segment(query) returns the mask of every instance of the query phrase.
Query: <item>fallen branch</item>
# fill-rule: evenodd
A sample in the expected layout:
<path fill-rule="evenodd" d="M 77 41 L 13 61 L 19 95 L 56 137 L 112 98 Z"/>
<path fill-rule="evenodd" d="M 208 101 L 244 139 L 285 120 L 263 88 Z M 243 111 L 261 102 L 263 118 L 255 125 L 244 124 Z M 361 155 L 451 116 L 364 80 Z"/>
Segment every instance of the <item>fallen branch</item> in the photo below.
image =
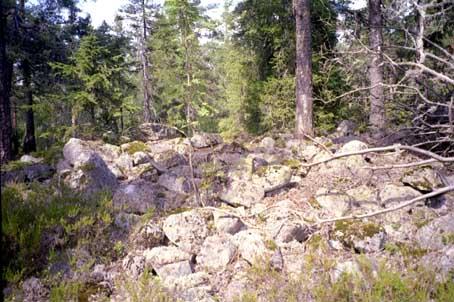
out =
<path fill-rule="evenodd" d="M 365 167 L 368 169 L 375 170 L 396 169 L 413 167 L 418 166 L 426 165 L 438 162 L 436 159 L 429 159 L 427 160 L 403 164 L 387 165 L 381 166 Z"/>
<path fill-rule="evenodd" d="M 440 195 L 449 192 L 454 191 L 454 184 L 437 190 L 430 193 L 425 194 L 405 202 L 401 203 L 397 206 L 370 213 L 366 214 L 345 216 L 340 217 L 320 220 L 312 226 L 318 226 L 322 224 L 346 220 L 352 220 L 368 218 L 399 210 L 403 208 L 407 207 L 419 201 Z"/>
<path fill-rule="evenodd" d="M 397 152 L 401 150 L 405 150 L 424 155 L 432 158 L 440 162 L 446 163 L 447 162 L 454 162 L 454 157 L 444 157 L 432 152 L 411 146 L 397 144 L 392 146 L 382 147 L 373 148 L 350 152 L 335 154 L 331 157 L 326 159 L 311 163 L 306 164 L 302 164 L 302 167 L 311 167 L 329 162 L 338 159 L 351 156 L 359 155 L 363 155 L 369 153 L 380 152 L 393 151 Z"/>

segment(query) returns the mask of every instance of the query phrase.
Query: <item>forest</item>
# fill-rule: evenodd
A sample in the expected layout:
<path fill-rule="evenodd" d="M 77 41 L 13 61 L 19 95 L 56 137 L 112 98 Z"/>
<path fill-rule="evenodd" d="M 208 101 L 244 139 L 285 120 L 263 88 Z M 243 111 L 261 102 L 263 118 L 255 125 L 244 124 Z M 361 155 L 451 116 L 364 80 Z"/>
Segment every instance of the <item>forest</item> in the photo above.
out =
<path fill-rule="evenodd" d="M 95 25 L 80 0 L 0 0 L 0 151 L 1 173 L 0 301 L 320 301 L 454 301 L 454 0 L 162 0 L 123 0 L 112 21 Z"/>

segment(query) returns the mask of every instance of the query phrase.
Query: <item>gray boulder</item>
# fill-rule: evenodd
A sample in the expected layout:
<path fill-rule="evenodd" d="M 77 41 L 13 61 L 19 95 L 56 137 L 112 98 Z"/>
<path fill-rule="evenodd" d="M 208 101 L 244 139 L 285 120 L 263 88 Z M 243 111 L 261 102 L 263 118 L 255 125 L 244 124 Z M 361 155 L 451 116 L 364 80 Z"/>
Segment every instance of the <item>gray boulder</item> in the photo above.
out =
<path fill-rule="evenodd" d="M 113 205 L 117 208 L 129 213 L 140 214 L 144 214 L 151 208 L 159 209 L 163 208 L 166 201 L 162 198 L 160 198 L 162 187 L 144 180 L 137 180 L 132 182 L 123 184 L 117 189 L 113 197 Z"/>
<path fill-rule="evenodd" d="M 191 193 L 193 189 L 192 186 L 190 182 L 186 177 L 178 175 L 172 172 L 168 172 L 163 174 L 159 176 L 158 183 L 160 185 L 171 191 L 177 192 L 181 194 L 187 194 Z"/>
<path fill-rule="evenodd" d="M 177 245 L 178 247 L 186 252 L 194 254 L 198 254 L 198 253 L 203 242 L 208 235 L 208 229 L 205 218 L 196 210 L 192 210 L 181 213 L 168 216 L 163 223 L 163 228 L 164 232 L 171 242 Z"/>
<path fill-rule="evenodd" d="M 421 248 L 429 250 L 439 250 L 450 244 L 454 244 L 454 213 L 449 213 L 449 214 L 435 219 L 426 225 L 422 227 L 418 230 L 416 234 L 416 238 L 417 242 Z"/>
<path fill-rule="evenodd" d="M 430 192 L 444 186 L 440 178 L 437 174 L 437 172 L 430 167 L 426 167 L 422 168 L 418 168 L 406 173 L 402 178 L 401 182 L 419 191 L 426 192 Z"/>
<path fill-rule="evenodd" d="M 213 272 L 218 272 L 224 270 L 230 262 L 234 256 L 236 252 L 236 247 L 233 243 L 230 235 L 226 234 L 218 235 L 211 236 L 206 238 L 202 245 L 201 249 L 197 257 L 197 263 L 203 268 L 208 271 Z"/>
<path fill-rule="evenodd" d="M 222 143 L 222 139 L 220 135 L 216 134 L 208 133 L 198 133 L 193 135 L 190 140 L 191 144 L 194 148 L 204 148 L 214 146 Z"/>

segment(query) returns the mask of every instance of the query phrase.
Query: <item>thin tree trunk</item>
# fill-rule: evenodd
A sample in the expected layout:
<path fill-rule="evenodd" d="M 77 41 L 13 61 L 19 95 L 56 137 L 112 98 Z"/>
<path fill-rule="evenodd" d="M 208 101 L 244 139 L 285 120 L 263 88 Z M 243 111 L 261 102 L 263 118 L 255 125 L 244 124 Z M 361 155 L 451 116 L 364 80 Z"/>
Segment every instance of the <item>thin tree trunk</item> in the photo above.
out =
<path fill-rule="evenodd" d="M 11 114 L 10 92 L 11 88 L 12 68 L 12 63 L 8 60 L 6 50 L 6 35 L 5 31 L 6 25 L 6 11 L 2 0 L 0 3 L 0 86 L 0 116 L 1 120 L 0 143 L 0 163 L 3 164 L 12 159 L 12 144 L 11 137 L 12 133 Z"/>
<path fill-rule="evenodd" d="M 25 59 L 22 63 L 22 67 L 24 80 L 25 93 L 26 99 L 26 103 L 28 107 L 25 116 L 26 125 L 26 129 L 23 146 L 23 150 L 26 154 L 31 152 L 36 151 L 35 125 L 34 121 L 33 100 L 33 96 L 31 84 L 31 71 L 29 61 Z"/>
<path fill-rule="evenodd" d="M 144 114 L 143 118 L 145 123 L 149 123 L 153 121 L 154 117 L 152 113 L 152 93 L 150 85 L 150 80 L 149 65 L 147 47 L 146 42 L 147 44 L 147 36 L 148 38 L 146 19 L 146 13 L 145 0 L 142 0 L 142 35 L 140 43 L 141 43 L 141 54 L 142 74 L 143 82 L 142 84 L 144 100 L 143 107 Z"/>
<path fill-rule="evenodd" d="M 311 41 L 311 0 L 294 0 L 294 11 L 296 22 L 296 124 L 295 135 L 300 138 L 302 138 L 306 135 L 313 136 L 314 132 L 313 125 L 313 107 L 312 84 L 312 64 L 311 60 L 312 56 Z"/>
<path fill-rule="evenodd" d="M 370 111 L 369 122 L 371 127 L 372 133 L 378 136 L 382 136 L 385 129 L 386 119 L 384 94 L 383 89 L 383 68 L 382 47 L 383 43 L 382 30 L 381 0 L 369 0 L 369 46 L 372 52 L 369 67 L 369 79 L 371 88 L 370 91 Z"/>
<path fill-rule="evenodd" d="M 73 138 L 77 138 L 78 137 L 78 133 L 77 129 L 78 125 L 78 110 L 73 106 L 71 113 L 71 124 L 72 136 Z"/>

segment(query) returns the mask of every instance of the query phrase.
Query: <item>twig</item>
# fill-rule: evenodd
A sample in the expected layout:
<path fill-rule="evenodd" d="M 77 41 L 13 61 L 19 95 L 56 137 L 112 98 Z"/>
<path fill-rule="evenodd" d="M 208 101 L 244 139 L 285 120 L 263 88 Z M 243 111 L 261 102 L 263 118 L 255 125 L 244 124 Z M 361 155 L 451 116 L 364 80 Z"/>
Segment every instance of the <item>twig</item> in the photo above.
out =
<path fill-rule="evenodd" d="M 347 220 L 351 220 L 368 218 L 399 210 L 403 208 L 407 207 L 421 200 L 437 196 L 454 190 L 454 184 L 423 195 L 417 197 L 408 201 L 406 201 L 394 207 L 366 214 L 345 216 L 340 217 L 320 220 L 312 226 L 319 226 L 323 224 L 333 222 Z"/>

